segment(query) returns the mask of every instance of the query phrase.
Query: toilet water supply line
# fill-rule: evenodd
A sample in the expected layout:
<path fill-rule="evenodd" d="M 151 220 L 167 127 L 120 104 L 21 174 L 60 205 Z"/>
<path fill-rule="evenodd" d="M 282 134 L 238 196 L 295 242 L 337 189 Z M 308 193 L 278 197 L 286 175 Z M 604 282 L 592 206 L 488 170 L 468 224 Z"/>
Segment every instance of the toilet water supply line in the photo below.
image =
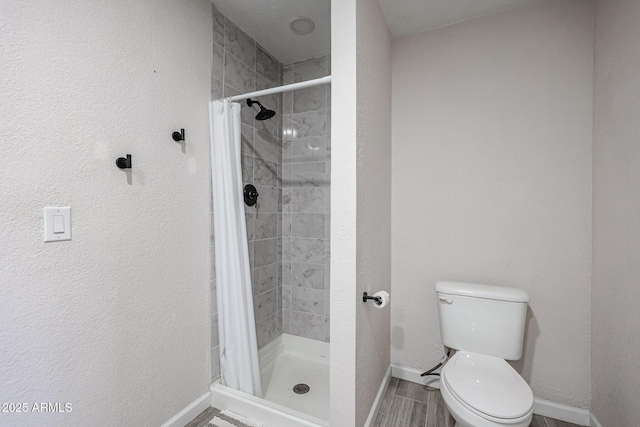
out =
<path fill-rule="evenodd" d="M 420 375 L 421 377 L 428 376 L 440 376 L 440 374 L 438 373 L 434 373 L 432 372 L 444 365 L 448 359 L 450 355 L 451 350 L 449 348 L 447 352 L 443 357 L 442 357 L 437 365 L 429 370 L 428 370 Z"/>

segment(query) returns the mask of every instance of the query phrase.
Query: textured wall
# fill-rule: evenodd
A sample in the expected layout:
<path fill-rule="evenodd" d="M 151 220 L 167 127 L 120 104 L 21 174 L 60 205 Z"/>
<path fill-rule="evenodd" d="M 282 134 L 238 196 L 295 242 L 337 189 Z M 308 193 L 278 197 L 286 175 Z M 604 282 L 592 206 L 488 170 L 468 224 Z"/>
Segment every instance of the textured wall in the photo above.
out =
<path fill-rule="evenodd" d="M 640 43 L 640 5 L 637 1 L 621 0 L 596 1 L 594 117 L 594 189 L 592 317 L 592 410 L 603 426 L 640 426 L 640 409 L 637 404 L 640 393 L 640 371 L 637 367 L 636 356 L 640 350 L 640 336 L 637 326 L 640 322 L 640 311 L 637 306 L 640 296 L 640 233 L 638 182 L 640 178 L 640 153 L 638 144 L 640 105 Z"/>
<path fill-rule="evenodd" d="M 355 402 L 357 397 L 355 385 L 356 353 L 356 256 L 356 120 L 357 116 L 356 91 L 356 0 L 331 0 L 332 31 L 332 53 L 331 57 L 332 85 L 331 132 L 332 136 L 331 201 L 333 208 L 331 227 L 330 315 L 334 326 L 331 332 L 330 401 L 331 410 L 330 424 L 337 426 L 355 426 Z"/>
<path fill-rule="evenodd" d="M 379 4 L 376 0 L 357 0 L 357 7 L 357 178 L 357 282 L 354 302 L 357 316 L 356 377 L 356 426 L 364 425 L 384 376 L 390 364 L 390 306 L 379 310 L 371 303 L 364 304 L 360 297 L 365 290 L 371 293 L 382 290 L 391 291 L 391 114 L 390 107 L 391 101 L 391 36 L 381 11 Z"/>
<path fill-rule="evenodd" d="M 273 94 L 256 99 L 265 106 L 277 112 L 273 118 L 263 121 L 254 120 L 259 108 L 256 104 L 250 108 L 245 101 L 241 101 L 241 125 L 242 153 L 241 164 L 244 184 L 254 184 L 260 196 L 257 204 L 251 207 L 245 205 L 246 222 L 252 281 L 252 287 L 257 340 L 260 349 L 282 333 L 281 241 L 281 152 L 282 94 Z M 230 20 L 213 7 L 213 32 L 211 82 L 211 100 L 279 86 L 282 82 L 282 65 Z M 211 358 L 212 362 L 211 381 L 220 377 L 215 267 L 212 276 L 211 335 Z M 211 248 L 212 266 L 215 265 L 215 249 Z"/>
<path fill-rule="evenodd" d="M 437 362 L 443 351 L 440 339 L 434 283 L 438 280 L 455 280 L 516 286 L 527 291 L 531 298 L 524 355 L 515 365 L 539 397 L 588 409 L 590 402 L 590 325 L 591 184 L 593 4 L 588 1 L 551 1 L 469 21 L 393 42 L 393 237 L 392 362 L 415 368 L 429 368 Z"/>
<path fill-rule="evenodd" d="M 0 138 L 2 142 L 0 256 L 0 402 L 71 402 L 73 412 L 17 415 L 0 414 L 1 426 L 159 425 L 207 391 L 209 348 L 209 155 L 208 102 L 210 86 L 211 8 L 209 1 L 88 1 L 66 0 L 46 2 L 4 0 L 1 7 Z M 42 208 L 46 206 L 72 206 L 73 241 L 43 244 Z M 115 159 L 130 152 L 134 159 L 131 173 L 116 169 Z M 176 144 L 171 138 L 171 131 L 185 127 L 187 144 Z"/>
<path fill-rule="evenodd" d="M 283 124 L 282 169 L 283 204 L 282 224 L 283 242 L 283 322 L 283 332 L 318 340 L 329 341 L 329 264 L 331 144 L 330 131 L 330 121 L 331 85 L 322 85 L 283 93 Z M 285 66 L 283 70 L 283 84 L 289 84 L 319 78 L 330 74 L 330 57 L 321 57 Z"/>

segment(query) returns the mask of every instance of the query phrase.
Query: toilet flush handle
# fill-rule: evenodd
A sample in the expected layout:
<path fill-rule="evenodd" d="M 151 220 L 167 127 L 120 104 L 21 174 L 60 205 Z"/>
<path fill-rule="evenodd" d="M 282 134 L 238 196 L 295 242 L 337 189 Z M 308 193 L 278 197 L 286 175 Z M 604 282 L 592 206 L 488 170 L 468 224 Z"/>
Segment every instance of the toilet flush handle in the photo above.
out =
<path fill-rule="evenodd" d="M 440 295 L 439 300 L 448 304 L 452 304 L 452 299 L 447 297 L 441 296 Z"/>

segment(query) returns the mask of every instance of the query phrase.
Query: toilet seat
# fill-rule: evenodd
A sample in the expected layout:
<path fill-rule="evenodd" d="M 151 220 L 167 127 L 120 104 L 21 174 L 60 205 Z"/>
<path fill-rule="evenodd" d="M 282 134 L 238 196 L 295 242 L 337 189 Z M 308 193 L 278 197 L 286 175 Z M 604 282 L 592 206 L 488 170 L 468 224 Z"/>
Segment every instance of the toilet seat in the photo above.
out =
<path fill-rule="evenodd" d="M 531 414 L 534 400 L 530 387 L 514 369 L 504 360 L 496 357 L 463 351 L 459 351 L 446 363 L 442 371 L 441 378 L 453 397 L 462 405 L 479 416 L 492 421 L 508 424 Z"/>

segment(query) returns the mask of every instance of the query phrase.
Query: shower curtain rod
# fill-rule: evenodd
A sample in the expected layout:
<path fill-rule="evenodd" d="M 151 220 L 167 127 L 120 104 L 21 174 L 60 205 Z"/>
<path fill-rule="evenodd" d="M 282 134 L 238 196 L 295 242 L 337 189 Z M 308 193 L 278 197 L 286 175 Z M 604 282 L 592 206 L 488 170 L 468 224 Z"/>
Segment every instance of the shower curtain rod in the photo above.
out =
<path fill-rule="evenodd" d="M 256 97 L 289 91 L 325 84 L 331 83 L 331 75 L 320 78 L 306 81 L 292 84 L 261 90 L 249 93 L 228 97 L 229 100 L 234 101 L 238 101 L 243 100 L 249 98 Z"/>

